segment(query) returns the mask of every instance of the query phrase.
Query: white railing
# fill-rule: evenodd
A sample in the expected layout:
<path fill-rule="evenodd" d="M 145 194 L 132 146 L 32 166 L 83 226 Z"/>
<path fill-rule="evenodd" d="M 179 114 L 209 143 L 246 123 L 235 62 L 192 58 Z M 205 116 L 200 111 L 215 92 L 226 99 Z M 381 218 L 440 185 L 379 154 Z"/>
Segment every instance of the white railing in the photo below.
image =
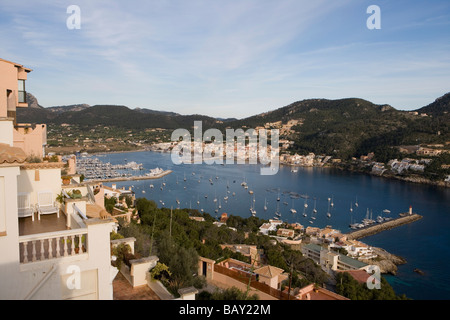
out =
<path fill-rule="evenodd" d="M 87 228 L 83 228 L 83 229 L 69 230 L 21 236 L 19 238 L 20 263 L 23 264 L 34 262 L 54 259 L 78 255 L 85 253 L 87 253 Z"/>

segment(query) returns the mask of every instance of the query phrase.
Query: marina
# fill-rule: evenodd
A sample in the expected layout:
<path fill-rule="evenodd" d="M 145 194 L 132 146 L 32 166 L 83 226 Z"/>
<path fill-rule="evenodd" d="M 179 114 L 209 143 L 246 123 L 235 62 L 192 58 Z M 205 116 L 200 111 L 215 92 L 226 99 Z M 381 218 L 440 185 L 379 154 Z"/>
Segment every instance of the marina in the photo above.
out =
<path fill-rule="evenodd" d="M 85 155 L 77 160 L 77 173 L 84 175 L 84 181 L 89 182 L 108 182 L 131 181 L 140 180 L 159 179 L 171 173 L 171 170 L 164 170 L 158 167 L 150 170 L 143 174 L 136 175 L 136 171 L 141 173 L 145 170 L 142 163 L 137 163 L 134 161 L 128 162 L 125 158 L 125 163 L 117 164 L 112 164 L 109 162 L 103 162 L 96 157 L 89 157 Z"/>

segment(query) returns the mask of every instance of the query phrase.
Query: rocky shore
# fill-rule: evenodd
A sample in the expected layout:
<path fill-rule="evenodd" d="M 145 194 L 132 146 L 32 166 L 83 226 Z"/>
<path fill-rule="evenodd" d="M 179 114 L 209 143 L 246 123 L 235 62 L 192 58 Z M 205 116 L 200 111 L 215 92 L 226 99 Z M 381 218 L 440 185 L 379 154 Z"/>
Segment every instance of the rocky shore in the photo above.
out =
<path fill-rule="evenodd" d="M 374 259 L 361 259 L 362 262 L 372 265 L 375 265 L 379 267 L 381 273 L 396 275 L 398 269 L 398 265 L 406 264 L 408 262 L 404 258 L 390 253 L 381 248 L 372 247 L 373 251 L 377 254 L 378 257 Z"/>

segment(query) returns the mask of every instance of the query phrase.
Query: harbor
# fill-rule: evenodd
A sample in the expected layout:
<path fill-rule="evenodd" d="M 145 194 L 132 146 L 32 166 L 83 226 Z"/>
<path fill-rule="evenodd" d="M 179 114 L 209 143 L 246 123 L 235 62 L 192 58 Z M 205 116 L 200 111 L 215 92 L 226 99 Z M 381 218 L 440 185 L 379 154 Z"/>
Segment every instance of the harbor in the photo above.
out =
<path fill-rule="evenodd" d="M 112 164 L 109 162 L 103 162 L 95 157 L 87 157 L 85 156 L 77 160 L 77 172 L 84 176 L 84 181 L 91 182 L 114 182 L 127 181 L 148 180 L 161 178 L 171 173 L 171 170 L 164 170 L 158 167 L 150 170 L 144 174 L 145 169 L 142 163 L 138 163 L 134 161 L 127 162 L 125 158 L 125 163 L 119 164 Z M 135 174 L 139 172 L 141 174 Z"/>

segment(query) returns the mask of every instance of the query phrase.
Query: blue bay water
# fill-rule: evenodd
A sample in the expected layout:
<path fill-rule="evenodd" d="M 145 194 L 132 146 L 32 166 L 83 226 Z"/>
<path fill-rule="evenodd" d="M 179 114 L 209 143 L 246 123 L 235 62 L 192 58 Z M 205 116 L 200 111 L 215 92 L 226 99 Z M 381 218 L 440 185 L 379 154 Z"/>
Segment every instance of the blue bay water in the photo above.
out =
<path fill-rule="evenodd" d="M 362 239 L 367 244 L 383 248 L 389 252 L 404 257 L 408 263 L 399 267 L 397 276 L 385 276 L 398 294 L 404 294 L 413 299 L 450 299 L 450 276 L 446 269 L 450 261 L 450 190 L 432 186 L 415 184 L 326 168 L 298 168 L 298 172 L 291 172 L 291 167 L 281 166 L 279 172 L 272 176 L 260 176 L 261 165 L 222 165 L 190 164 L 176 165 L 172 163 L 169 153 L 144 152 L 107 154 L 98 158 L 102 161 L 117 164 L 134 161 L 143 164 L 146 171 L 157 167 L 174 172 L 161 179 L 115 183 L 119 187 L 132 185 L 137 197 L 145 197 L 155 201 L 160 206 L 164 203 L 164 207 L 202 209 L 217 218 L 223 213 L 245 217 L 251 217 L 250 207 L 254 204 L 257 216 L 264 219 L 270 219 L 274 217 L 277 210 L 281 213 L 281 220 L 288 222 L 298 222 L 305 226 L 316 226 L 322 228 L 329 225 L 344 232 L 350 231 L 349 223 L 363 220 L 368 210 L 372 213 L 374 220 L 378 215 L 397 217 L 399 213 L 408 211 L 411 204 L 413 211 L 423 216 L 421 220 Z M 314 204 L 317 209 L 316 220 L 311 220 Z M 415 267 L 423 271 L 426 275 L 420 275 L 414 272 Z M 244 189 L 241 184 L 244 180 L 248 185 L 248 189 Z M 292 207 L 298 211 L 295 215 L 289 211 Z M 390 209 L 390 214 L 383 214 L 383 209 Z M 330 219 L 326 214 L 330 207 Z M 221 209 L 217 209 L 220 200 Z M 267 211 L 263 210 L 266 202 Z"/>

